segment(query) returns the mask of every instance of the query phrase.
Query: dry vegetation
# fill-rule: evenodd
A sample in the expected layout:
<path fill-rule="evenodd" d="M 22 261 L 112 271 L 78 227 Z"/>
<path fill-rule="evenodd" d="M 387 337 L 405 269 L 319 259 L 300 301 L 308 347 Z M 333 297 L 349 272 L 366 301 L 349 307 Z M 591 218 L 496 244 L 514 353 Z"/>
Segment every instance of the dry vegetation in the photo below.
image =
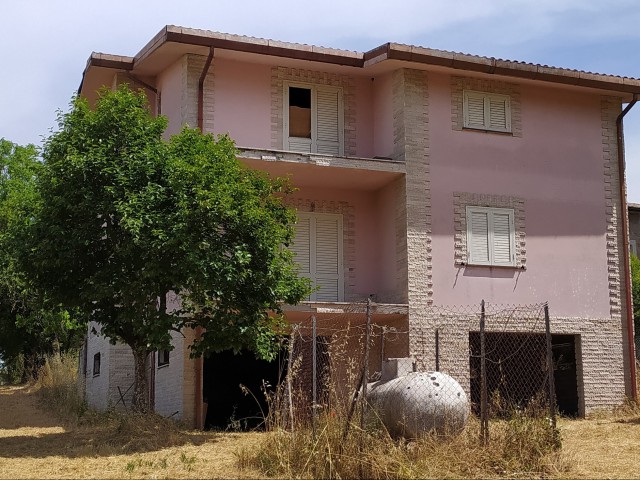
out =
<path fill-rule="evenodd" d="M 220 477 L 231 478 L 332 476 L 337 477 L 435 477 L 481 478 L 492 477 L 631 478 L 640 476 L 638 453 L 640 449 L 640 409 L 629 406 L 612 414 L 596 416 L 588 420 L 561 420 L 562 450 L 555 452 L 547 448 L 545 426 L 522 419 L 514 422 L 505 422 L 492 429 L 492 445 L 485 450 L 476 443 L 477 425 L 472 422 L 463 435 L 448 441 L 428 438 L 414 443 L 398 443 L 371 431 L 364 438 L 356 428 L 350 434 L 346 444 L 340 444 L 342 429 L 332 418 L 321 421 L 317 443 L 311 443 L 309 431 L 300 431 L 295 438 L 280 430 L 269 433 L 201 433 L 181 428 L 173 422 L 156 416 L 139 417 L 86 412 L 74 389 L 60 387 L 75 378 L 69 365 L 67 371 L 47 374 L 39 386 L 0 387 L 0 478 L 187 478 Z M 50 375 L 64 375 L 54 380 Z M 360 441 L 366 437 L 365 448 Z"/>

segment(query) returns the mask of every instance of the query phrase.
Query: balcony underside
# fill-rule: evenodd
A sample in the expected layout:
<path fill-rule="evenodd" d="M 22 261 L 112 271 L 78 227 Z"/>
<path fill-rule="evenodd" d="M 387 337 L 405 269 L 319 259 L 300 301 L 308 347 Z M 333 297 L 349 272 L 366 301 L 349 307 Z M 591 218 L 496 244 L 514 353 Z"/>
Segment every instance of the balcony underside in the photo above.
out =
<path fill-rule="evenodd" d="M 405 173 L 405 166 L 404 162 L 387 159 L 377 159 L 350 157 L 342 157 L 310 153 L 299 153 L 284 151 L 241 148 L 238 157 L 242 162 L 251 168 L 267 172 L 273 176 L 290 178 L 293 185 L 297 187 L 325 187 L 366 191 L 374 191 L 388 184 Z"/>

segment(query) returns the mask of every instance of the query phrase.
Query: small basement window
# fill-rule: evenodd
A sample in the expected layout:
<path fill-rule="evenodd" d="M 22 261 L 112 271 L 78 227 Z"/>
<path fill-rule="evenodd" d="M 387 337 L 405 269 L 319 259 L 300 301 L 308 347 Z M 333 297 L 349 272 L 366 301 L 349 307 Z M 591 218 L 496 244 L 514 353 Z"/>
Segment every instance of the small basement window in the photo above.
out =
<path fill-rule="evenodd" d="M 158 367 L 169 365 L 170 351 L 168 350 L 160 350 L 158 353 Z"/>
<path fill-rule="evenodd" d="M 93 361 L 93 375 L 94 377 L 100 375 L 101 361 L 101 355 L 98 351 L 98 353 L 94 354 Z"/>

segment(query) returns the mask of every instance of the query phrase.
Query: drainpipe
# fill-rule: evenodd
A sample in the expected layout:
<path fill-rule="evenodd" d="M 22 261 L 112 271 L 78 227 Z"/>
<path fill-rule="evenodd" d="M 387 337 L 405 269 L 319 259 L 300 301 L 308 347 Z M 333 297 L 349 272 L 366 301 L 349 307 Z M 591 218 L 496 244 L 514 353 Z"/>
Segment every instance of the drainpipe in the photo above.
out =
<path fill-rule="evenodd" d="M 203 132 L 204 117 L 203 113 L 204 95 L 204 83 L 210 67 L 214 54 L 214 47 L 210 47 L 210 50 L 198 83 L 198 119 L 197 117 L 198 129 Z"/>
<path fill-rule="evenodd" d="M 631 395 L 633 401 L 637 402 L 636 379 L 635 356 L 633 306 L 631 287 L 630 256 L 628 231 L 628 212 L 625 167 L 623 120 L 624 116 L 628 113 L 638 100 L 638 94 L 634 93 L 632 100 L 618 116 L 616 120 L 617 136 L 617 147 L 621 209 L 623 240 L 623 257 L 625 281 L 625 295 L 627 307 L 626 314 L 627 318 L 628 348 L 630 367 Z"/>

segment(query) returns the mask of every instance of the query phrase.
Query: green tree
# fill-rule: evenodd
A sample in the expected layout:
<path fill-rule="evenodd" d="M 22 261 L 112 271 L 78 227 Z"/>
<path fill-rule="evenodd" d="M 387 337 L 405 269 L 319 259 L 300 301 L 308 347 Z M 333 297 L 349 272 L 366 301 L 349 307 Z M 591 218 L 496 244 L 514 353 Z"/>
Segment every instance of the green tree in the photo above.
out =
<path fill-rule="evenodd" d="M 36 185 L 36 181 L 43 167 L 37 156 L 37 151 L 33 145 L 23 147 L 0 138 L 0 356 L 12 380 L 23 381 L 34 374 L 46 355 L 77 346 L 81 337 L 80 326 L 69 313 L 58 306 L 49 304 L 44 296 L 36 290 L 20 267 L 18 259 L 24 235 L 40 205 L 40 200 Z"/>
<path fill-rule="evenodd" d="M 84 99 L 74 99 L 70 112 L 59 117 L 59 129 L 46 140 L 43 152 L 45 164 L 38 183 L 42 202 L 24 243 L 29 246 L 25 264 L 40 288 L 67 309 L 78 309 L 85 318 L 99 324 L 103 335 L 131 346 L 135 368 L 134 405 L 141 410 L 148 409 L 148 387 L 144 365 L 149 352 L 170 347 L 170 331 L 192 326 L 207 329 L 193 349 L 194 356 L 213 350 L 248 348 L 265 359 L 273 354 L 280 324 L 280 303 L 296 303 L 308 294 L 308 282 L 297 279 L 290 252 L 281 246 L 290 242 L 294 215 L 281 201 L 289 185 L 245 168 L 236 160 L 234 143 L 227 137 L 217 139 L 187 128 L 167 142 L 162 139 L 167 119 L 150 115 L 144 94 L 132 92 L 124 85 L 115 91 L 102 90 L 93 110 Z M 179 308 L 173 308 L 168 300 L 177 291 L 181 297 Z"/>

